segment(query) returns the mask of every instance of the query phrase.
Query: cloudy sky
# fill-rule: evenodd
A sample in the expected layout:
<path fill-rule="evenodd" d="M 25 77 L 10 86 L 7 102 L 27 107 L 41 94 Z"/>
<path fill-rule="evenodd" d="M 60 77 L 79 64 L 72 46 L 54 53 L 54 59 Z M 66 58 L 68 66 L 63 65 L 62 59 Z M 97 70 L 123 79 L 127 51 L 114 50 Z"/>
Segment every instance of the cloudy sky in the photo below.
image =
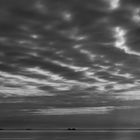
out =
<path fill-rule="evenodd" d="M 140 41 L 139 37 L 140 33 L 140 4 L 139 0 L 23 0 L 0 0 L 0 100 L 1 108 L 0 121 L 10 119 L 10 115 L 18 117 L 25 116 L 31 117 L 38 116 L 64 116 L 68 117 L 70 115 L 108 115 L 115 111 L 139 110 L 140 106 L 140 69 Z M 136 121 L 140 123 L 140 119 Z"/>

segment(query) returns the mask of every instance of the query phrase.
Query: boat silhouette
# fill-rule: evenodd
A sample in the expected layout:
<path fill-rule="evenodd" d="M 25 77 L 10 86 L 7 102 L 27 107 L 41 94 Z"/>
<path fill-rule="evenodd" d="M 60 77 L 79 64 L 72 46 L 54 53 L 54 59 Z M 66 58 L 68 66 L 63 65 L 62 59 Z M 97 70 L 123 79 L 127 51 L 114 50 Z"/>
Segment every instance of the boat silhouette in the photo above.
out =
<path fill-rule="evenodd" d="M 76 130 L 76 128 L 67 128 L 67 130 Z"/>

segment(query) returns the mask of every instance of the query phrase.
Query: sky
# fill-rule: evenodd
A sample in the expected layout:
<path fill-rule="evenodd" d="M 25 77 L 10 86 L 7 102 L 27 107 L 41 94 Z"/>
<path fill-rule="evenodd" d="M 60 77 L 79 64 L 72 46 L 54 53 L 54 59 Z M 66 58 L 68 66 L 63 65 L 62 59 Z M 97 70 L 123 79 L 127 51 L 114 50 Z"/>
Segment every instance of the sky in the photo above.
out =
<path fill-rule="evenodd" d="M 78 115 L 107 116 L 111 115 L 113 120 L 114 112 L 128 112 L 136 109 L 135 114 L 132 124 L 140 123 L 138 110 L 140 109 L 140 50 L 139 46 L 140 42 L 139 38 L 140 32 L 140 0 L 23 0 L 0 0 L 0 86 L 0 123 L 4 120 L 3 127 L 8 120 L 13 120 L 13 117 L 17 118 L 24 117 L 31 118 L 36 116 L 49 117 L 68 117 L 72 115 Z M 122 115 L 119 121 L 124 119 Z"/>

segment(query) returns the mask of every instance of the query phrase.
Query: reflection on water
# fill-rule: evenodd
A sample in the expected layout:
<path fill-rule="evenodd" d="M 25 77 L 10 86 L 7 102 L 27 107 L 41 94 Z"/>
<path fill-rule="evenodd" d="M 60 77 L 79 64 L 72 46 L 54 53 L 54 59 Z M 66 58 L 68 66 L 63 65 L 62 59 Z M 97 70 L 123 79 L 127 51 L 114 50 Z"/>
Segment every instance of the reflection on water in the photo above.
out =
<path fill-rule="evenodd" d="M 0 139 L 5 140 L 3 139 L 12 140 L 14 139 L 19 140 L 28 140 L 26 139 L 33 140 L 139 140 L 140 136 L 140 131 L 118 131 L 114 132 L 108 131 L 96 132 L 87 132 L 89 131 L 83 132 L 79 131 L 75 132 L 69 132 L 63 131 L 49 132 L 45 131 L 41 132 L 37 131 L 33 131 L 13 132 L 3 131 L 5 132 L 0 132 Z"/>

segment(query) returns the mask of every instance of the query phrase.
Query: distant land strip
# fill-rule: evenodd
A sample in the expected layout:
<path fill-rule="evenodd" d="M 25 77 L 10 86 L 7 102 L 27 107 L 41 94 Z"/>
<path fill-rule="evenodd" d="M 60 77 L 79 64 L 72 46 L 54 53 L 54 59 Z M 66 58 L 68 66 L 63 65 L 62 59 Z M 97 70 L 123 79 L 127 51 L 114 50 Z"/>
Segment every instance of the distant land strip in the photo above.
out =
<path fill-rule="evenodd" d="M 101 129 L 103 128 L 99 129 L 101 128 L 97 129 L 99 128 L 95 129 L 83 129 L 79 128 L 81 129 L 77 128 L 73 129 L 68 128 L 62 129 L 34 129 L 30 128 L 22 129 L 8 129 L 0 128 L 0 133 L 3 132 L 20 132 L 18 133 L 23 132 L 140 132 L 140 128 L 117 128 Z"/>

